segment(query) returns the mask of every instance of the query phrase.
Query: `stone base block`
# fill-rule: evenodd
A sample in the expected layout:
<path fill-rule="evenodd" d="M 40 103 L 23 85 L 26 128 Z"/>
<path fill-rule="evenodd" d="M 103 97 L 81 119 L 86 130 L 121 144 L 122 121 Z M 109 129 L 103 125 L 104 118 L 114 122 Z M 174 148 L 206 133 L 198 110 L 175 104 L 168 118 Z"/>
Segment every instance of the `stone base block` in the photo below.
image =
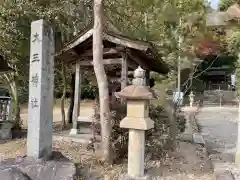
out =
<path fill-rule="evenodd" d="M 73 136 L 78 134 L 78 130 L 76 129 L 71 129 L 71 130 L 69 134 L 71 136 Z"/>
<path fill-rule="evenodd" d="M 80 126 L 78 130 L 78 133 L 81 134 L 92 134 L 92 129 L 89 127 L 84 126 Z"/>
<path fill-rule="evenodd" d="M 193 141 L 195 144 L 199 144 L 200 145 L 205 146 L 205 142 L 201 134 L 199 133 L 193 133 Z"/>
<path fill-rule="evenodd" d="M 131 129 L 142 130 L 148 130 L 153 128 L 154 126 L 154 121 L 153 121 L 148 117 L 130 117 L 128 116 L 124 118 L 120 123 L 120 127 L 123 128 Z"/>
<path fill-rule="evenodd" d="M 119 179 L 120 180 L 152 180 L 152 177 L 147 175 L 146 175 L 142 177 L 132 177 L 126 174 L 124 174 L 120 176 Z"/>
<path fill-rule="evenodd" d="M 234 178 L 232 174 L 230 173 L 232 172 L 226 171 L 222 172 L 215 173 L 215 179 L 218 180 L 234 180 Z"/>
<path fill-rule="evenodd" d="M 0 174 L 1 180 L 35 180 L 72 180 L 77 179 L 76 169 L 75 165 L 71 161 L 66 158 L 59 152 L 54 152 L 51 160 L 47 161 L 44 160 L 40 161 L 35 159 L 31 157 L 19 157 L 16 159 L 11 159 L 3 161 L 0 165 Z"/>
<path fill-rule="evenodd" d="M 12 131 L 13 123 L 9 121 L 3 121 L 1 122 L 0 123 L 0 138 L 1 140 L 5 140 L 12 139 Z"/>

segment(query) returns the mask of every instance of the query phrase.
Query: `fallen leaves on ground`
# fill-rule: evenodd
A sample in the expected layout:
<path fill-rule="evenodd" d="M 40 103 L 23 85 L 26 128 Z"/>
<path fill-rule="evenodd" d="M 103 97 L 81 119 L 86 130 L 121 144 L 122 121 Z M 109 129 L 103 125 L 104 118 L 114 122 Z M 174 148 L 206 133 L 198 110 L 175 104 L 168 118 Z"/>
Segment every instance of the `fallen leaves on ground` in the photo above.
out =
<path fill-rule="evenodd" d="M 184 142 L 180 142 L 174 152 L 169 152 L 164 159 L 151 159 L 146 162 L 146 173 L 152 175 L 154 180 L 212 180 L 212 170 L 204 149 L 199 146 Z M 86 150 L 86 146 L 83 146 L 80 144 L 72 142 L 54 141 L 53 144 L 53 151 L 59 151 L 67 158 L 76 163 L 82 174 L 85 179 L 102 179 L 106 180 L 110 178 L 112 180 L 117 180 L 120 175 L 126 172 L 127 166 L 127 162 L 126 158 L 123 162 L 108 168 L 102 166 L 97 163 L 96 156 L 93 155 L 92 152 Z M 4 141 L 0 141 L 0 160 L 9 158 L 14 158 L 26 155 L 26 145 L 27 147 L 26 139 L 16 139 L 18 140 Z"/>

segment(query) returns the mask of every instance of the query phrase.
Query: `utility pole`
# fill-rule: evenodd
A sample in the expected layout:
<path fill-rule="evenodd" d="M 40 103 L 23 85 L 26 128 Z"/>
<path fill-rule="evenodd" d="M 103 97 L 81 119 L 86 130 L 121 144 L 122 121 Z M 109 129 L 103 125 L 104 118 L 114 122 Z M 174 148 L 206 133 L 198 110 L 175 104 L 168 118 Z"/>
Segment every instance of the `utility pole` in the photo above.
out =
<path fill-rule="evenodd" d="M 178 68 L 177 83 L 177 87 L 178 97 L 180 97 L 181 87 L 181 58 L 179 54 L 178 59 L 178 67 L 176 68 Z"/>
<path fill-rule="evenodd" d="M 235 163 L 238 168 L 240 168 L 240 98 L 239 94 L 238 89 L 236 89 L 237 93 L 238 103 L 239 103 L 238 114 L 238 136 L 236 144 L 236 150 L 235 159 Z M 240 61 L 240 52 L 238 55 L 238 61 Z"/>
<path fill-rule="evenodd" d="M 179 32 L 178 47 L 179 51 L 178 52 L 178 63 L 177 72 L 178 70 L 177 77 L 177 93 L 178 105 L 180 104 L 181 98 L 180 100 L 181 96 L 180 98 L 181 88 L 181 53 L 180 55 L 181 51 L 181 47 L 182 39 L 180 32 Z M 182 21 L 181 16 L 179 22 L 179 27 L 181 27 Z"/>

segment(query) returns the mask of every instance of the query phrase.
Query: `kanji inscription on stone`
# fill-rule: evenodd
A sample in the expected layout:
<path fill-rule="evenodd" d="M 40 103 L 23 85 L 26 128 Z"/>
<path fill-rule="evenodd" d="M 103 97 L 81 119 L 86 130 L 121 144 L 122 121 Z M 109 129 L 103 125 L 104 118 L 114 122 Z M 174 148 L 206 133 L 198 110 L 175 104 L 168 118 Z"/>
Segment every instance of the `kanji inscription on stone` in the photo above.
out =
<path fill-rule="evenodd" d="M 34 54 L 33 55 L 32 62 L 39 62 L 40 60 L 39 55 L 40 54 L 36 53 Z"/>
<path fill-rule="evenodd" d="M 33 86 L 37 87 L 38 86 L 39 78 L 38 74 L 36 72 L 33 76 L 32 74 L 32 80 L 31 81 Z"/>
<path fill-rule="evenodd" d="M 38 102 L 37 98 L 32 98 L 31 101 L 31 107 L 34 108 L 38 107 Z"/>
<path fill-rule="evenodd" d="M 33 37 L 32 43 L 33 41 L 33 43 L 38 42 L 40 42 L 41 41 L 39 37 L 39 35 L 40 34 L 36 33 L 32 35 Z"/>
<path fill-rule="evenodd" d="M 31 27 L 30 65 L 29 86 L 29 94 L 28 117 L 28 125 L 27 148 L 27 155 L 32 156 L 36 158 L 40 158 L 44 156 L 51 156 L 52 150 L 52 135 L 53 103 L 53 90 L 54 78 L 53 74 L 54 62 L 54 53 L 55 55 L 53 31 L 51 27 L 43 20 L 40 20 L 32 22 Z"/>

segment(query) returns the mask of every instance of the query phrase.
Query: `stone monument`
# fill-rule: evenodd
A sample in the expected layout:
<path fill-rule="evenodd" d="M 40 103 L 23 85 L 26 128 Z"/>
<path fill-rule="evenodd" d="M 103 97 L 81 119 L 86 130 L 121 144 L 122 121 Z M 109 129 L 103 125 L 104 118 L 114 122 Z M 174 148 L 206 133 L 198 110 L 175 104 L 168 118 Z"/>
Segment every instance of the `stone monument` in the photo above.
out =
<path fill-rule="evenodd" d="M 149 117 L 149 100 L 154 98 L 154 94 L 152 93 L 150 88 L 146 86 L 145 70 L 139 67 L 134 71 L 134 76 L 133 85 L 128 86 L 124 88 L 121 92 L 116 92 L 116 96 L 126 99 L 127 107 L 127 115 L 120 123 L 120 128 L 129 128 L 129 133 L 128 156 L 128 174 L 119 178 L 123 180 L 129 179 L 134 180 L 143 180 L 151 178 L 145 175 L 144 174 L 144 164 L 145 142 L 145 131 L 150 129 L 154 127 L 154 123 Z"/>
<path fill-rule="evenodd" d="M 6 159 L 0 155 L 0 179 L 9 180 L 17 179 L 20 180 L 41 180 L 45 179 L 58 180 L 64 180 L 77 179 L 82 178 L 77 174 L 75 164 L 66 158 L 59 152 L 52 152 L 52 122 L 53 114 L 52 116 L 53 102 L 53 83 L 54 78 L 53 74 L 54 60 L 54 41 L 52 28 L 43 20 L 33 21 L 31 25 L 31 46 L 30 57 L 29 90 L 28 125 L 27 148 L 27 156 L 20 156 L 15 159 Z M 51 160 L 47 158 L 51 156 Z"/>
<path fill-rule="evenodd" d="M 193 107 L 194 100 L 194 96 L 195 96 L 192 91 L 191 91 L 189 95 L 190 107 Z"/>
<path fill-rule="evenodd" d="M 53 30 L 44 20 L 40 20 L 32 22 L 31 27 L 31 35 L 30 62 L 29 85 L 29 92 L 28 115 L 28 125 L 27 148 L 27 155 L 35 158 L 39 158 L 51 156 L 52 152 L 52 137 L 53 101 L 54 71 L 54 56 L 55 50 Z"/>

